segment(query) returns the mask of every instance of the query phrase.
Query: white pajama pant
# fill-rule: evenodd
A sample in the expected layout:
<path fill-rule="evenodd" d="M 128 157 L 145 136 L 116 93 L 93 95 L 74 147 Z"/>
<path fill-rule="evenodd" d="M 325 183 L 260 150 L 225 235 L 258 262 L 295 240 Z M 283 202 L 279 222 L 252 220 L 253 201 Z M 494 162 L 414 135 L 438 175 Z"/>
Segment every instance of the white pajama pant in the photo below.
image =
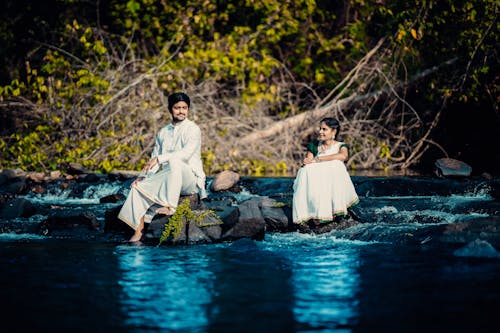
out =
<path fill-rule="evenodd" d="M 175 210 L 179 202 L 180 195 L 190 195 L 197 192 L 197 188 L 196 183 L 197 179 L 191 167 L 183 161 L 176 159 L 171 159 L 160 171 L 151 176 L 145 178 L 132 187 L 117 217 L 136 230 L 144 216 L 144 223 L 150 223 L 155 214 L 157 209 L 161 207 L 169 207 Z"/>

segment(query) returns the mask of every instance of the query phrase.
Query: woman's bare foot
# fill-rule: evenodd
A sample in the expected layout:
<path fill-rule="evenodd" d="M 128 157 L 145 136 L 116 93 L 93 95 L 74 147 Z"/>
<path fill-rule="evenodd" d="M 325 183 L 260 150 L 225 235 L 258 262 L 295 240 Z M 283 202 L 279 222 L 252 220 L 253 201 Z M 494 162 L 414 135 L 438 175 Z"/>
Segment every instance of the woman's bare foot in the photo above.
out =
<path fill-rule="evenodd" d="M 174 209 L 170 207 L 161 207 L 155 212 L 158 214 L 169 215 L 173 215 L 174 213 Z"/>

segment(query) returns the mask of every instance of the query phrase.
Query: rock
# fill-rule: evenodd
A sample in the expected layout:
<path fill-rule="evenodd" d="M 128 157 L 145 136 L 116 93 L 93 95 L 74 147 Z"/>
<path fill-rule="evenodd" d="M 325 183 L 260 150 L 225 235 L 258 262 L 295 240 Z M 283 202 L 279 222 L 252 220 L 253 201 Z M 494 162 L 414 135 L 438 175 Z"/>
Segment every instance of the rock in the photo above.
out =
<path fill-rule="evenodd" d="M 473 218 L 460 222 L 452 223 L 445 226 L 441 234 L 435 235 L 440 241 L 448 243 L 465 244 L 476 240 L 477 239 L 486 241 L 496 247 L 500 248 L 500 216 L 490 216 L 488 217 L 479 217 Z"/>
<path fill-rule="evenodd" d="M 124 234 L 124 237 L 129 238 L 133 235 L 134 231 L 132 228 L 118 218 L 118 215 L 121 209 L 121 205 L 117 206 L 107 210 L 106 209 L 105 216 L 104 233 L 120 233 Z"/>
<path fill-rule="evenodd" d="M 13 220 L 8 221 L 3 221 L 0 225 L 0 233 L 4 233 L 25 234 L 37 234 L 38 228 L 39 223 L 37 222 L 22 220 L 24 221 Z"/>
<path fill-rule="evenodd" d="M 115 203 L 125 200 L 125 196 L 123 194 L 119 193 L 115 194 L 108 195 L 99 199 L 99 202 L 102 203 Z"/>
<path fill-rule="evenodd" d="M 191 208 L 191 209 L 196 210 L 194 209 L 199 209 L 201 204 L 199 194 L 197 193 L 189 195 L 181 195 L 178 201 L 178 205 L 180 205 L 183 201 L 187 199 Z"/>
<path fill-rule="evenodd" d="M 355 226 L 361 223 L 348 216 L 344 217 L 339 216 L 330 222 L 319 222 L 311 220 L 306 223 L 300 224 L 295 226 L 300 233 L 308 233 L 321 234 L 330 232 L 335 231 L 347 229 Z"/>
<path fill-rule="evenodd" d="M 94 213 L 87 211 L 77 213 L 62 211 L 50 216 L 39 224 L 38 233 L 43 235 L 60 236 L 75 238 L 79 238 L 79 236 L 88 236 L 89 233 L 95 233 L 99 231 L 101 226 Z"/>
<path fill-rule="evenodd" d="M 63 174 L 59 171 L 57 170 L 55 171 L 51 171 L 49 175 L 50 179 L 54 180 L 59 179 L 62 175 Z"/>
<path fill-rule="evenodd" d="M 40 184 L 37 184 L 31 187 L 31 192 L 39 194 L 45 193 L 46 191 L 46 187 Z"/>
<path fill-rule="evenodd" d="M 284 213 L 283 205 L 275 200 L 268 197 L 262 197 L 260 205 L 261 212 L 263 216 L 266 223 L 266 231 L 275 232 L 284 232 L 289 231 L 291 227 L 290 222 L 291 219 Z"/>
<path fill-rule="evenodd" d="M 447 176 L 463 177 L 467 177 L 471 175 L 472 169 L 469 165 L 464 162 L 455 159 L 449 158 L 443 158 L 436 160 L 435 165 L 437 169 L 436 172 L 439 176 L 449 177 Z"/>
<path fill-rule="evenodd" d="M 140 174 L 140 171 L 120 170 L 116 170 L 118 171 L 113 171 L 108 174 L 108 178 L 113 181 L 117 180 L 122 181 L 130 179 L 135 178 Z"/>
<path fill-rule="evenodd" d="M 484 240 L 476 239 L 465 246 L 454 251 L 453 254 L 460 257 L 479 257 L 496 258 L 500 258 L 500 254 L 491 244 Z"/>
<path fill-rule="evenodd" d="M 215 217 L 207 214 L 200 222 L 196 218 L 188 221 L 184 216 L 182 219 L 182 225 L 179 235 L 175 238 L 171 236 L 162 244 L 196 244 L 218 242 L 221 238 L 221 230 L 220 221 Z M 147 227 L 144 234 L 144 240 L 149 243 L 154 243 L 158 244 L 167 223 L 170 223 L 172 216 L 157 215 Z M 194 216 L 201 216 L 205 211 L 193 210 Z M 188 227 L 186 231 L 186 224 Z"/>
<path fill-rule="evenodd" d="M 214 211 L 214 212 L 223 222 L 222 228 L 224 232 L 228 230 L 235 225 L 238 221 L 240 213 L 238 207 L 233 205 L 231 200 L 220 200 L 216 201 L 203 202 L 204 208 Z"/>
<path fill-rule="evenodd" d="M 75 175 L 84 174 L 90 173 L 90 171 L 83 166 L 83 165 L 79 163 L 72 162 L 67 164 L 67 173 L 71 175 Z"/>
<path fill-rule="evenodd" d="M 261 240 L 264 238 L 265 228 L 266 224 L 258 205 L 257 201 L 248 200 L 239 205 L 238 207 L 240 214 L 238 221 L 235 225 L 223 234 L 222 239 L 224 241 L 231 241 L 243 238 L 249 238 L 257 240 Z"/>
<path fill-rule="evenodd" d="M 235 172 L 226 170 L 218 174 L 213 180 L 210 187 L 210 191 L 217 192 L 231 189 L 233 187 L 237 184 L 240 178 L 239 174 Z"/>
<path fill-rule="evenodd" d="M 221 225 L 210 225 L 203 227 L 203 230 L 204 234 L 208 236 L 213 242 L 217 242 L 221 240 L 222 233 L 222 229 Z M 204 220 L 203 223 L 211 222 L 215 222 L 212 219 L 214 218 L 207 218 L 205 222 Z"/>
<path fill-rule="evenodd" d="M 2 177 L 4 177 L 8 180 L 18 177 L 17 172 L 14 170 L 10 169 L 6 169 L 1 172 Z"/>
<path fill-rule="evenodd" d="M 2 186 L 8 182 L 8 178 L 9 179 L 7 175 L 6 176 L 3 172 L 1 173 L 0 174 L 0 186 Z"/>
<path fill-rule="evenodd" d="M 181 233 L 181 236 L 176 242 L 183 244 L 193 244 L 212 243 L 213 241 L 209 236 L 205 234 L 195 221 L 189 221 L 189 228 L 186 234 L 186 225 L 185 223 Z M 220 230 L 219 226 L 216 227 Z"/>
<path fill-rule="evenodd" d="M 20 169 L 6 169 L 2 171 L 1 174 L 5 176 L 9 179 L 20 177 L 25 177 L 26 173 L 24 170 Z"/>
<path fill-rule="evenodd" d="M 20 217 L 30 217 L 36 213 L 36 209 L 30 201 L 23 198 L 13 198 L 13 199 L 6 201 L 2 206 L 0 210 L 0 218 L 7 219 L 12 219 Z"/>
<path fill-rule="evenodd" d="M 16 194 L 20 194 L 24 193 L 27 189 L 28 188 L 27 184 L 26 179 L 25 177 L 16 177 L 10 179 L 7 184 L 4 184 L 3 188 L 5 192 Z"/>
<path fill-rule="evenodd" d="M 38 172 L 29 172 L 31 173 L 27 173 L 26 178 L 34 182 L 40 183 L 46 180 L 46 176 L 44 173 Z"/>
<path fill-rule="evenodd" d="M 80 174 L 76 179 L 77 182 L 80 183 L 95 183 L 99 182 L 101 178 L 97 174 L 93 173 L 87 173 L 83 174 Z"/>

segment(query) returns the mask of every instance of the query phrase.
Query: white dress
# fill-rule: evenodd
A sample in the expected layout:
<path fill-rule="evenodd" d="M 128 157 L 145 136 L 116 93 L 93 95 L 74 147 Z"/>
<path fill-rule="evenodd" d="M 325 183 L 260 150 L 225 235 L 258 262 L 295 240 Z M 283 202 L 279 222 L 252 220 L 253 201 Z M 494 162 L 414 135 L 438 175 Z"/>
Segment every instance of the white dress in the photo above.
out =
<path fill-rule="evenodd" d="M 177 125 L 170 124 L 164 127 L 159 131 L 151 157 L 157 157 L 160 167 L 151 171 L 131 189 L 118 215 L 120 219 L 136 230 L 140 223 L 140 219 L 144 216 L 144 223 L 150 223 L 159 207 L 169 207 L 175 210 L 177 206 L 180 195 L 190 195 L 198 192 L 201 199 L 206 198 L 205 181 L 206 177 L 202 167 L 201 152 L 201 132 L 198 126 L 192 121 L 186 119 Z"/>
<path fill-rule="evenodd" d="M 294 223 L 302 223 L 308 220 L 313 219 L 328 221 L 332 221 L 335 216 L 348 214 L 347 208 L 359 202 L 354 186 L 343 161 L 337 160 L 306 164 L 300 168 L 294 181 L 293 188 L 294 192 L 293 197 L 292 218 Z M 336 142 L 330 147 L 316 156 L 323 156 L 338 153 L 344 143 L 340 142 Z"/>

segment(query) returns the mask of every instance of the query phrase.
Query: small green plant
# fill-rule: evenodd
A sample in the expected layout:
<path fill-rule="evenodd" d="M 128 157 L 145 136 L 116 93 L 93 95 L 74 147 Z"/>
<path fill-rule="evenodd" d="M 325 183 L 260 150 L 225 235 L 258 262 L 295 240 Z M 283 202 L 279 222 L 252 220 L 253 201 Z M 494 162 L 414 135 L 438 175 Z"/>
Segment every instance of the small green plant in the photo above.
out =
<path fill-rule="evenodd" d="M 179 240 L 183 227 L 185 223 L 187 229 L 189 222 L 194 221 L 198 227 L 205 227 L 223 224 L 222 220 L 211 210 L 205 210 L 198 212 L 191 210 L 189 199 L 184 199 L 178 206 L 175 212 L 164 225 L 164 230 L 159 240 L 159 245 L 170 239 L 174 241 Z M 211 222 L 206 222 L 207 217 L 211 217 Z"/>

